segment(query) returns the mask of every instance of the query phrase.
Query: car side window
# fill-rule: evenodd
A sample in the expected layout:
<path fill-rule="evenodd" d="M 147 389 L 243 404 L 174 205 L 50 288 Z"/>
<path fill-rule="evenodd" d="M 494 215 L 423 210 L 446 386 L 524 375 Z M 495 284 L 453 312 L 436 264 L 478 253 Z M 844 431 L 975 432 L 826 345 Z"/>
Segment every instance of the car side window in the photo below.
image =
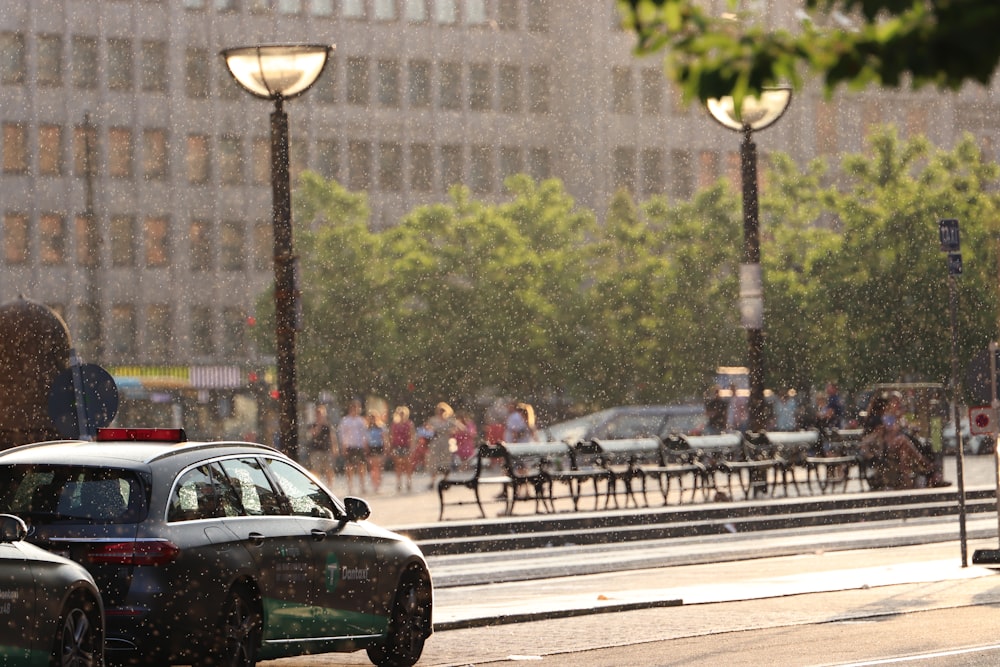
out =
<path fill-rule="evenodd" d="M 218 516 L 216 496 L 208 466 L 200 466 L 183 474 L 179 479 L 175 487 L 168 505 L 167 521 L 185 521 L 208 518 Z"/>
<path fill-rule="evenodd" d="M 283 461 L 268 459 L 267 463 L 281 490 L 289 501 L 294 515 L 327 518 L 334 518 L 337 513 L 333 501 L 325 491 L 302 471 Z"/>
<path fill-rule="evenodd" d="M 260 462 L 252 458 L 247 459 L 228 459 L 221 462 L 226 478 L 239 495 L 240 501 L 247 514 L 252 516 L 273 515 L 281 515 L 285 513 L 281 505 L 280 497 L 275 491 L 261 466 Z"/>

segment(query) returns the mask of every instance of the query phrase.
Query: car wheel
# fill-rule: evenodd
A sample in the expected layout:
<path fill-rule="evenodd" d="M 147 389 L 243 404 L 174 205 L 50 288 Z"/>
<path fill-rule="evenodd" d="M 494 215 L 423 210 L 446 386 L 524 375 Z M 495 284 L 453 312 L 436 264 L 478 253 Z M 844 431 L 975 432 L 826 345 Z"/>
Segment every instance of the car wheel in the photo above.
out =
<path fill-rule="evenodd" d="M 410 573 L 404 576 L 391 610 L 385 642 L 368 648 L 368 655 L 372 662 L 380 667 L 410 667 L 416 663 L 422 654 L 425 640 L 430 630 L 430 600 L 428 581 L 415 573 Z"/>
<path fill-rule="evenodd" d="M 70 599 L 61 615 L 58 633 L 52 659 L 52 665 L 63 667 L 99 667 L 102 663 L 102 637 L 96 604 L 92 599 L 82 596 Z"/>
<path fill-rule="evenodd" d="M 219 631 L 212 653 L 211 664 L 221 667 L 252 667 L 256 665 L 261 633 L 261 616 L 256 607 L 253 596 L 245 586 L 236 586 L 229 592 L 220 622 Z"/>

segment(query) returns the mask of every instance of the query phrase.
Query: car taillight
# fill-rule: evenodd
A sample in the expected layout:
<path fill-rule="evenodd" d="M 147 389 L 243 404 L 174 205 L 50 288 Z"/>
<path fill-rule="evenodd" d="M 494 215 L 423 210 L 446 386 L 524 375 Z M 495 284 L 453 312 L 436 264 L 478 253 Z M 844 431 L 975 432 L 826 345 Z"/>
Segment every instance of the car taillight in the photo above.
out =
<path fill-rule="evenodd" d="M 88 555 L 89 561 L 100 564 L 138 566 L 146 565 L 151 566 L 162 565 L 175 561 L 180 551 L 178 546 L 166 540 L 153 540 L 143 541 L 134 541 L 112 542 L 95 544 L 91 546 Z"/>

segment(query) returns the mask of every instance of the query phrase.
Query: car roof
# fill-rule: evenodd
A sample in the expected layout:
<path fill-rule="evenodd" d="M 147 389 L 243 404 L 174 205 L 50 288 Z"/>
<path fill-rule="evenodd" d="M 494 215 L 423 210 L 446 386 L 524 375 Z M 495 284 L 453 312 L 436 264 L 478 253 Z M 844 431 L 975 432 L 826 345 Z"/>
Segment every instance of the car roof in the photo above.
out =
<path fill-rule="evenodd" d="M 148 467 L 156 462 L 171 459 L 182 465 L 199 459 L 229 454 L 264 454 L 285 458 L 284 454 L 277 450 L 257 443 L 230 441 L 209 441 L 155 442 L 63 440 L 34 443 L 20 446 L 0 452 L 0 464 L 35 464 L 102 465 L 120 467 Z"/>

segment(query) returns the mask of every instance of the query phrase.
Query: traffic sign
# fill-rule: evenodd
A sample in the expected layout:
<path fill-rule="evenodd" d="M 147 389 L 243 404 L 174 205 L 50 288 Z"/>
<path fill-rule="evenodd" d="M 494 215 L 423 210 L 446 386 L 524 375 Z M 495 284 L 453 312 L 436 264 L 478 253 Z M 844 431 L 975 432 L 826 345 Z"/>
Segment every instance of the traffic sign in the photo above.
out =
<path fill-rule="evenodd" d="M 996 432 L 996 416 L 994 410 L 989 406 L 978 406 L 969 408 L 969 422 L 971 435 L 994 435 Z"/>
<path fill-rule="evenodd" d="M 948 275 L 962 275 L 963 269 L 962 256 L 960 252 L 950 252 L 947 256 Z"/>
<path fill-rule="evenodd" d="M 945 252 L 954 253 L 960 251 L 960 240 L 959 223 L 957 219 L 943 219 L 939 221 L 939 235 L 941 251 Z"/>

